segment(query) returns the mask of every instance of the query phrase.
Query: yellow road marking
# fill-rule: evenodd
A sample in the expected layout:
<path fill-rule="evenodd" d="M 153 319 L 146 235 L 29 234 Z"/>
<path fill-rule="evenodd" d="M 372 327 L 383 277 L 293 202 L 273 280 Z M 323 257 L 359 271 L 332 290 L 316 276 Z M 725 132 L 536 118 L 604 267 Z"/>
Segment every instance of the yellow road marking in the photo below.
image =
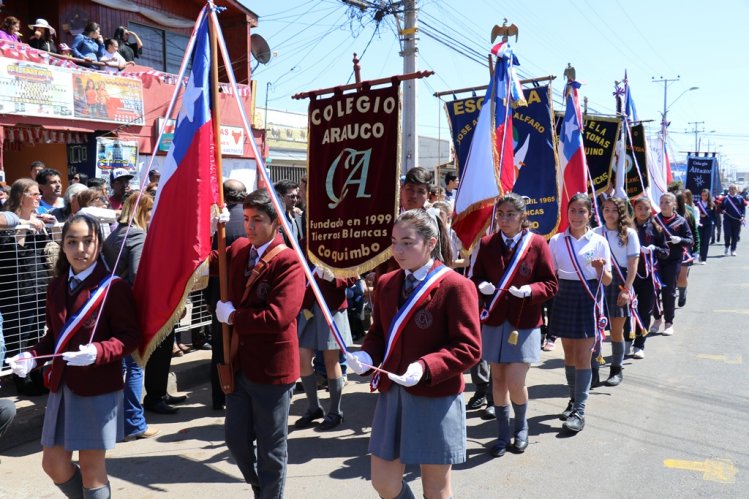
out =
<path fill-rule="evenodd" d="M 691 471 L 695 471 L 703 473 L 703 480 L 712 481 L 723 483 L 735 483 L 735 478 L 738 471 L 730 460 L 726 459 L 707 459 L 704 461 L 691 461 L 675 459 L 664 459 L 664 466 L 671 469 L 678 469 Z"/>
<path fill-rule="evenodd" d="M 745 315 L 749 315 L 749 309 L 717 309 L 713 312 L 720 313 L 733 313 Z"/>
<path fill-rule="evenodd" d="M 742 355 L 737 355 L 731 358 L 726 355 L 710 354 L 697 354 L 697 358 L 708 360 L 718 361 L 733 365 L 738 365 L 742 364 L 743 360 Z"/>

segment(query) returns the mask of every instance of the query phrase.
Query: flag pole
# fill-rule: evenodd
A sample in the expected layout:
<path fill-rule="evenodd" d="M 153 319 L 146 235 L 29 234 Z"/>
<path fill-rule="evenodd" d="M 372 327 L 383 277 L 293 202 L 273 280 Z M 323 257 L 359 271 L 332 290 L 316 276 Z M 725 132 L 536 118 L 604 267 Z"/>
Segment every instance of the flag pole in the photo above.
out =
<path fill-rule="evenodd" d="M 222 164 L 222 157 L 220 127 L 218 66 L 217 36 L 216 29 L 213 23 L 209 23 L 209 35 L 211 47 L 211 98 L 212 102 L 211 109 L 214 133 L 214 145 L 216 168 L 216 175 L 218 183 L 218 195 L 219 209 L 223 210 L 224 202 Z M 227 275 L 226 248 L 226 234 L 225 223 L 219 222 L 217 226 L 218 260 L 219 288 L 221 301 L 229 301 L 229 295 Z M 231 360 L 230 343 L 230 330 L 228 324 L 222 322 L 223 365 L 228 366 Z"/>

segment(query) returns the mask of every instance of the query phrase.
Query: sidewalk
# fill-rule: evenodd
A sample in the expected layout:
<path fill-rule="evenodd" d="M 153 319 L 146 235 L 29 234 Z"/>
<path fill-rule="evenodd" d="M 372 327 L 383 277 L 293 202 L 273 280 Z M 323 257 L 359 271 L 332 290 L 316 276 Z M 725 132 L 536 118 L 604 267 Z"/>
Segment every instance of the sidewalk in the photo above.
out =
<path fill-rule="evenodd" d="M 12 381 L 4 381 L 0 390 L 0 398 L 12 400 L 16 403 L 17 414 L 11 426 L 0 441 L 0 451 L 8 449 L 32 441 L 40 440 L 47 395 L 32 397 L 16 396 Z M 181 357 L 173 357 L 169 383 L 169 393 L 173 394 L 177 391 L 185 391 L 195 386 L 209 381 L 209 367 L 211 352 L 206 350 L 195 350 Z"/>

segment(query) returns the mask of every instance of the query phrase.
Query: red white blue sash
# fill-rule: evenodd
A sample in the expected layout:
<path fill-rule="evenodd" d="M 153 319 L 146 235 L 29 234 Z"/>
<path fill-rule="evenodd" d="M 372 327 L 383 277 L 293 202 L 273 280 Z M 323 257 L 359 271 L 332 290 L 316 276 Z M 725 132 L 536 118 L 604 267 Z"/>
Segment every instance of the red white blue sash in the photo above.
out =
<path fill-rule="evenodd" d="M 723 199 L 728 200 L 735 212 L 737 218 L 733 217 L 724 212 L 724 214 L 728 215 L 731 218 L 733 218 L 737 220 L 742 219 L 741 211 L 740 211 L 738 207 L 733 200 L 732 200 L 730 195 L 728 195 Z M 742 220 L 742 225 L 745 225 L 745 220 Z"/>
<path fill-rule="evenodd" d="M 654 220 L 657 220 L 669 238 L 674 236 L 664 219 L 661 213 L 658 213 L 654 218 Z M 694 259 L 685 245 L 681 245 L 683 252 L 683 256 L 682 263 L 691 263 Z M 675 218 L 676 214 L 673 215 Z"/>
<path fill-rule="evenodd" d="M 594 307 L 593 311 L 594 317 L 594 321 L 596 328 L 597 346 L 600 347 L 605 336 L 605 329 L 608 324 L 608 320 L 604 313 L 603 303 L 602 282 L 602 277 L 599 279 L 595 290 L 591 290 L 590 286 L 581 269 L 573 246 L 571 242 L 571 237 L 568 233 L 565 237 L 565 242 L 570 260 L 580 281 L 587 293 L 589 297 L 594 303 Z"/>
<path fill-rule="evenodd" d="M 81 308 L 66 321 L 55 343 L 54 356 L 60 355 L 65 349 L 70 340 L 80 329 L 83 325 L 93 314 L 104 301 L 108 289 L 112 282 L 120 278 L 113 275 L 108 275 L 99 283 L 98 287 L 90 296 Z M 47 370 L 47 381 L 51 378 L 52 369 Z"/>
<path fill-rule="evenodd" d="M 519 270 L 520 263 L 530 247 L 530 243 L 532 236 L 530 232 L 526 230 L 519 240 L 515 251 L 509 263 L 499 281 L 496 285 L 496 289 L 493 297 L 488 307 L 486 307 L 481 311 L 480 318 L 482 322 L 487 320 L 490 315 L 503 296 L 508 292 L 508 287 Z"/>
<path fill-rule="evenodd" d="M 402 333 L 410 319 L 418 308 L 426 299 L 434 288 L 435 289 L 451 270 L 450 268 L 441 263 L 429 272 L 425 278 L 412 292 L 405 302 L 398 310 L 393 318 L 388 331 L 386 348 L 384 356 L 382 361 L 378 367 L 382 368 L 384 364 L 388 361 Z M 376 371 L 370 383 L 370 390 L 375 391 L 379 385 L 380 375 L 380 371 Z"/>
<path fill-rule="evenodd" d="M 631 315 L 641 330 L 645 329 L 637 311 L 638 299 L 633 289 L 628 290 L 629 299 L 629 307 Z M 623 285 L 626 281 L 626 277 L 613 251 L 611 251 L 612 263 Z M 607 236 L 607 242 L 608 240 L 608 232 L 606 232 Z"/>
<path fill-rule="evenodd" d="M 704 217 L 708 217 L 709 215 L 707 209 L 707 207 L 701 199 L 697 200 L 696 204 L 699 209 Z"/>

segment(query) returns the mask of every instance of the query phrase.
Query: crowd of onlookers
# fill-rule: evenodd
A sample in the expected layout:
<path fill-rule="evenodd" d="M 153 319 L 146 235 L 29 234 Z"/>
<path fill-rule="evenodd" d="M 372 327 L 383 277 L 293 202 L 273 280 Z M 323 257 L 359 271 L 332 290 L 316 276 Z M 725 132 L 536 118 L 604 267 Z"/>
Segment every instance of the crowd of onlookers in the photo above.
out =
<path fill-rule="evenodd" d="M 39 18 L 32 24 L 27 25 L 32 34 L 28 38 L 28 45 L 34 48 L 54 55 L 72 58 L 77 64 L 115 74 L 129 66 L 134 64 L 134 59 L 141 55 L 143 44 L 138 34 L 122 26 L 117 27 L 110 38 L 104 38 L 101 33 L 101 26 L 95 22 L 88 22 L 83 31 L 75 35 L 70 45 L 62 42 L 56 42 L 57 32 L 45 19 Z M 20 20 L 13 16 L 7 16 L 0 24 L 0 41 L 25 43 Z"/>

